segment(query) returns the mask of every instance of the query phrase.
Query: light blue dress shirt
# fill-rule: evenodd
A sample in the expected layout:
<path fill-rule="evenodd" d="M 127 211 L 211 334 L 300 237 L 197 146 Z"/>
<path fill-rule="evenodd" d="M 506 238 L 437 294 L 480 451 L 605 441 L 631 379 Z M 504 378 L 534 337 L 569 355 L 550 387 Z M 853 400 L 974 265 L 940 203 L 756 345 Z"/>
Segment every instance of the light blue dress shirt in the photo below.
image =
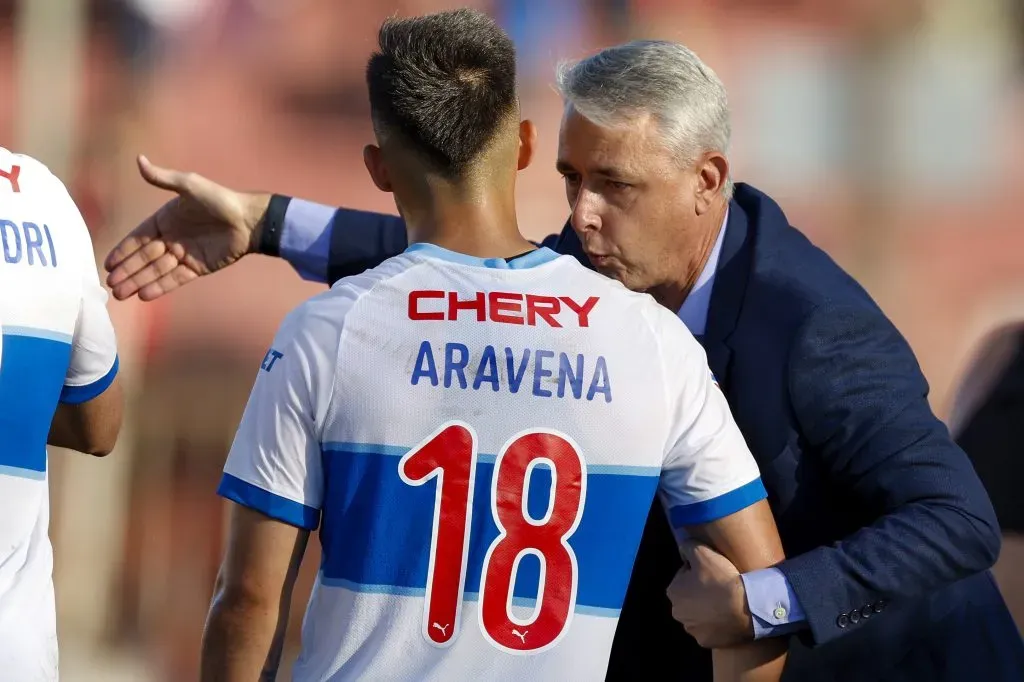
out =
<path fill-rule="evenodd" d="M 288 206 L 281 229 L 280 254 L 305 280 L 325 282 L 327 278 L 333 208 L 298 199 L 292 199 Z M 754 635 L 756 639 L 791 633 L 805 626 L 805 615 L 785 575 L 776 567 L 749 572 L 742 575 L 749 609 L 752 615 Z M 727 212 L 712 252 L 692 290 L 678 311 L 678 315 L 694 336 L 702 337 L 705 332 L 711 295 L 728 219 Z M 352 219 L 357 220 L 361 214 L 353 214 Z"/>

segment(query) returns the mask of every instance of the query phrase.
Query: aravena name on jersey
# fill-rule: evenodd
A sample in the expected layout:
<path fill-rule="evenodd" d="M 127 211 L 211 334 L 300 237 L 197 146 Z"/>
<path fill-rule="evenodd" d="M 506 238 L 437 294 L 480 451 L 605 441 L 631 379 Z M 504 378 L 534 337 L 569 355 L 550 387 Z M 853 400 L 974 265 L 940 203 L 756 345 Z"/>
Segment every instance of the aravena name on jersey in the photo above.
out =
<path fill-rule="evenodd" d="M 612 390 L 607 359 L 602 355 L 572 354 L 551 349 L 486 345 L 472 348 L 463 341 L 454 338 L 437 347 L 428 340 L 421 341 L 409 382 L 415 387 L 423 381 L 433 387 L 479 390 L 485 387 L 496 392 L 504 389 L 514 394 L 524 389 L 539 397 L 612 401 Z M 583 301 L 564 295 L 549 295 L 495 291 L 479 291 L 466 295 L 456 291 L 417 289 L 408 293 L 408 320 L 427 323 L 483 323 L 584 329 L 590 326 L 590 314 L 600 301 L 600 296 L 589 296 Z"/>

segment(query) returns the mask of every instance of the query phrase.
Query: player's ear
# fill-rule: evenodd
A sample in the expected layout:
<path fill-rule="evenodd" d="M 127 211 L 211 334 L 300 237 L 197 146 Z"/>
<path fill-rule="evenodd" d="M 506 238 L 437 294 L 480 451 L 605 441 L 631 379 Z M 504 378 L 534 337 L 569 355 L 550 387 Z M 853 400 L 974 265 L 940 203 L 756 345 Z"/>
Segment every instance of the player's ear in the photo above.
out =
<path fill-rule="evenodd" d="M 537 132 L 536 126 L 529 120 L 524 120 L 520 122 L 519 137 L 519 149 L 517 169 L 522 170 L 526 168 L 532 160 L 536 144 Z"/>
<path fill-rule="evenodd" d="M 384 165 L 382 150 L 376 145 L 369 144 L 364 147 L 363 154 L 364 163 L 374 183 L 380 191 L 389 192 L 393 191 L 392 184 L 385 163 Z"/>

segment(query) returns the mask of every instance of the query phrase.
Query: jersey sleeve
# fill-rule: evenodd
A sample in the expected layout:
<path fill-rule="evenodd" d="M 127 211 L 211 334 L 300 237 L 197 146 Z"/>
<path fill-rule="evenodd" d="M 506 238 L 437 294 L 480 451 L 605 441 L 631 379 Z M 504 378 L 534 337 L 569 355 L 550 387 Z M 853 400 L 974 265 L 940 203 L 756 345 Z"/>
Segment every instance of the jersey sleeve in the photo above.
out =
<path fill-rule="evenodd" d="M 308 302 L 286 317 L 261 364 L 227 459 L 218 492 L 221 496 L 283 522 L 308 530 L 318 527 L 323 493 L 323 474 L 319 431 L 330 400 L 336 362 L 337 334 L 326 321 L 309 314 Z"/>
<path fill-rule="evenodd" d="M 75 237 L 70 242 L 77 246 L 68 255 L 77 261 L 74 265 L 81 273 L 81 298 L 72 343 L 72 352 L 59 402 L 66 404 L 79 404 L 99 396 L 112 384 L 119 370 L 116 336 L 107 308 L 108 294 L 100 282 L 90 233 L 79 210 L 61 183 L 60 190 L 65 224 L 59 227 Z"/>
<path fill-rule="evenodd" d="M 708 367 L 703 349 L 677 318 L 668 311 L 661 319 L 659 336 L 667 396 L 669 427 L 659 492 L 672 526 L 677 529 L 711 522 L 732 514 L 765 498 L 766 494 L 756 463 L 732 415 L 725 397 Z"/>

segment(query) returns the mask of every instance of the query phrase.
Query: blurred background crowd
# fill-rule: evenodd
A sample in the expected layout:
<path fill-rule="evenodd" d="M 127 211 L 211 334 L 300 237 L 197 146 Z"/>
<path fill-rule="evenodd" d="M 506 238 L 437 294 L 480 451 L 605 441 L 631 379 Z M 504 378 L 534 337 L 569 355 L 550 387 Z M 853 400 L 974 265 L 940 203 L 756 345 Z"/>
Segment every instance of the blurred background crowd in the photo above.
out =
<path fill-rule="evenodd" d="M 139 180 L 133 157 L 144 152 L 156 163 L 196 171 L 236 188 L 270 190 L 352 207 L 393 212 L 391 197 L 375 191 L 362 165 L 361 147 L 372 139 L 362 71 L 381 19 L 392 13 L 412 14 L 470 5 L 498 16 L 519 46 L 522 107 L 540 126 L 539 157 L 522 175 L 518 197 L 521 227 L 535 238 L 561 227 L 568 212 L 553 161 L 561 103 L 551 85 L 556 62 L 636 37 L 670 38 L 687 44 L 718 72 L 728 89 L 733 109 L 733 176 L 767 191 L 782 204 L 792 222 L 862 282 L 910 341 L 931 384 L 933 409 L 951 425 L 964 414 L 955 399 L 983 342 L 996 329 L 1024 318 L 1024 0 L 393 0 L 363 3 L 334 0 L 0 0 L 0 145 L 38 157 L 65 180 L 91 228 L 98 258 L 122 235 L 167 198 Z M 213 491 L 260 359 L 285 312 L 322 287 L 301 281 L 283 262 L 252 256 L 238 266 L 153 303 L 111 302 L 131 409 L 116 452 L 103 461 L 53 451 L 51 459 L 52 522 L 63 678 L 69 682 L 194 679 L 203 622 L 221 553 L 225 504 Z M 1024 547 L 1009 536 L 996 575 L 1021 625 L 1024 617 Z M 318 554 L 312 542 L 294 602 L 289 649 L 293 651 Z"/>

